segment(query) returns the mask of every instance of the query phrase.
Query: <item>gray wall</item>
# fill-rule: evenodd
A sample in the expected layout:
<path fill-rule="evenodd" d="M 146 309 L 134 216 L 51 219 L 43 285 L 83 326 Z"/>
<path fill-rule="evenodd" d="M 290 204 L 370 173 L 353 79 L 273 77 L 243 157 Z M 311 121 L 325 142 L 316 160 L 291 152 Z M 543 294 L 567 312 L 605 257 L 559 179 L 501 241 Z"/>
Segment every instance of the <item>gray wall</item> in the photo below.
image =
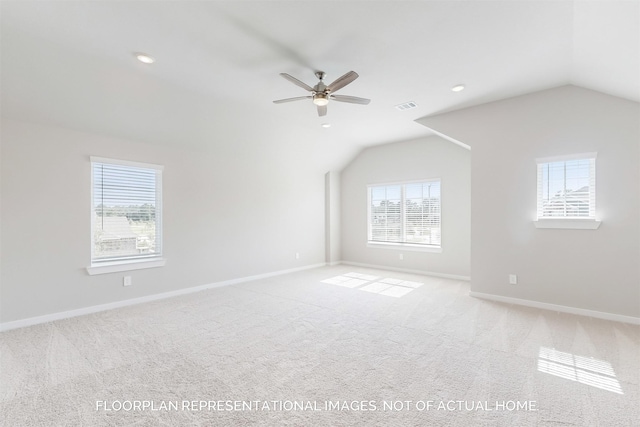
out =
<path fill-rule="evenodd" d="M 433 136 L 420 139 L 377 146 L 363 150 L 341 173 L 341 203 L 342 257 L 343 261 L 384 266 L 425 272 L 468 277 L 470 268 L 470 151 L 439 137 Z M 367 185 L 425 179 L 440 178 L 442 187 L 442 253 L 420 252 L 397 248 L 367 248 Z M 398 258 L 401 252 L 404 257 L 403 261 Z"/>
<path fill-rule="evenodd" d="M 640 107 L 638 103 L 573 86 L 565 86 L 423 119 L 418 121 L 434 130 L 470 145 L 473 153 L 471 167 L 472 186 L 471 291 L 637 317 L 640 316 Z M 570 230 L 536 229 L 533 224 L 536 208 L 536 158 L 584 152 L 597 152 L 596 175 L 596 214 L 603 222 L 598 230 Z M 509 285 L 508 277 L 510 273 L 518 275 L 518 285 Z"/>
<path fill-rule="evenodd" d="M 2 125 L 1 193 L 2 197 L 2 246 L 0 322 L 6 322 L 202 285 L 230 279 L 300 267 L 324 262 L 324 173 L 296 160 L 306 156 L 298 151 L 271 153 L 267 143 L 262 150 L 253 145 L 251 151 L 240 141 L 215 151 L 197 151 L 147 144 L 53 127 L 3 120 Z M 90 155 L 165 165 L 163 183 L 165 267 L 89 277 L 85 269 L 90 263 Z M 133 277 L 133 286 L 124 288 L 121 279 L 125 274 Z M 297 251 L 301 259 L 294 259 Z"/>
<path fill-rule="evenodd" d="M 340 173 L 335 171 L 326 172 L 325 179 L 325 261 L 329 264 L 335 264 L 341 262 L 340 217 L 341 213 L 340 208 Z"/>

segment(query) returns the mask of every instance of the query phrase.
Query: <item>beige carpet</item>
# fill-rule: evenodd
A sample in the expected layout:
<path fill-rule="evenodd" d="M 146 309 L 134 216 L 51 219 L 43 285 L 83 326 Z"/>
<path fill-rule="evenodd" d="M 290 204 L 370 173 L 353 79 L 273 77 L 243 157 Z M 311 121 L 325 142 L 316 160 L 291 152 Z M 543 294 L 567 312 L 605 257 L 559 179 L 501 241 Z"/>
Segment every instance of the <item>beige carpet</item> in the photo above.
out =
<path fill-rule="evenodd" d="M 317 269 L 2 333 L 0 337 L 0 424 L 4 426 L 193 426 L 203 425 L 386 426 L 635 426 L 639 425 L 640 328 L 631 325 L 483 301 L 468 296 L 469 283 L 386 271 L 340 266 Z"/>

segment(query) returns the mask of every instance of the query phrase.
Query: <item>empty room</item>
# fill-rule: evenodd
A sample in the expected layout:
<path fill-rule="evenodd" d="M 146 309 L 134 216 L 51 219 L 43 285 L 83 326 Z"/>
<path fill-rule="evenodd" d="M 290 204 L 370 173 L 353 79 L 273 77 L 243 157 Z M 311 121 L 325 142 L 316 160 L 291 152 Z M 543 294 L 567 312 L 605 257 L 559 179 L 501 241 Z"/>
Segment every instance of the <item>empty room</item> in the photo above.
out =
<path fill-rule="evenodd" d="M 640 0 L 478 1 L 36 1 L 0 0 L 0 426 L 638 426 L 640 395 Z"/>

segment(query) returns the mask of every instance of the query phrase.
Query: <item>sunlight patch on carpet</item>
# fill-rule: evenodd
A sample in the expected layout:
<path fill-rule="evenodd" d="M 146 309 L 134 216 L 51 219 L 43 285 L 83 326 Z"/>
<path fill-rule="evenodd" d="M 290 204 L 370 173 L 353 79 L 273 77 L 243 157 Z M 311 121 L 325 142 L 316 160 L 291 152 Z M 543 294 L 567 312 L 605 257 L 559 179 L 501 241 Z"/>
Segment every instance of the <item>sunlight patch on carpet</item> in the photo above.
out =
<path fill-rule="evenodd" d="M 320 281 L 323 283 L 331 284 L 345 287 L 354 288 L 362 285 L 363 284 L 368 282 L 368 280 L 358 279 L 347 276 L 336 276 L 331 278 Z"/>
<path fill-rule="evenodd" d="M 540 347 L 538 363 L 538 371 L 546 373 L 619 394 L 624 394 L 617 379 L 614 371 L 610 363 L 589 357 L 579 356 L 545 347 Z"/>
<path fill-rule="evenodd" d="M 370 275 L 352 272 L 344 275 L 344 276 L 361 279 L 369 281 L 377 280 L 380 277 L 376 276 Z"/>
<path fill-rule="evenodd" d="M 415 289 L 423 285 L 423 283 L 391 278 L 385 278 L 380 281 L 369 283 L 376 280 L 380 277 L 352 272 L 346 274 L 326 279 L 321 281 L 323 283 L 358 289 L 367 292 L 398 298 L 402 297 Z M 365 286 L 361 286 L 365 284 L 370 283 Z"/>

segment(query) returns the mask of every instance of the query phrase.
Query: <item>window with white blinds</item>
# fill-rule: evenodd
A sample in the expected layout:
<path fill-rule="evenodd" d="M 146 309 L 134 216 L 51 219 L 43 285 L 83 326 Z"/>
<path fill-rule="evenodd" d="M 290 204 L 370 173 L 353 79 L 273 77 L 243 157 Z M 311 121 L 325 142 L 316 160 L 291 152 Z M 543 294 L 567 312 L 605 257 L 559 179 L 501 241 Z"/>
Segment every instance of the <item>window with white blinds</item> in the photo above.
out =
<path fill-rule="evenodd" d="M 138 260 L 142 261 L 156 259 L 162 257 L 162 205 L 161 201 L 162 185 L 162 166 L 101 158 L 91 157 L 92 179 L 92 248 L 91 257 L 92 265 L 99 265 L 99 263 Z"/>
<path fill-rule="evenodd" d="M 435 247 L 441 247 L 441 207 L 440 180 L 431 181 L 369 186 L 368 193 L 369 206 L 368 211 L 368 243 L 387 243 L 421 245 Z"/>
<path fill-rule="evenodd" d="M 537 167 L 537 219 L 595 219 L 596 188 L 595 184 L 596 174 L 595 166 L 596 156 L 594 152 L 584 154 L 552 159 L 539 159 Z"/>

